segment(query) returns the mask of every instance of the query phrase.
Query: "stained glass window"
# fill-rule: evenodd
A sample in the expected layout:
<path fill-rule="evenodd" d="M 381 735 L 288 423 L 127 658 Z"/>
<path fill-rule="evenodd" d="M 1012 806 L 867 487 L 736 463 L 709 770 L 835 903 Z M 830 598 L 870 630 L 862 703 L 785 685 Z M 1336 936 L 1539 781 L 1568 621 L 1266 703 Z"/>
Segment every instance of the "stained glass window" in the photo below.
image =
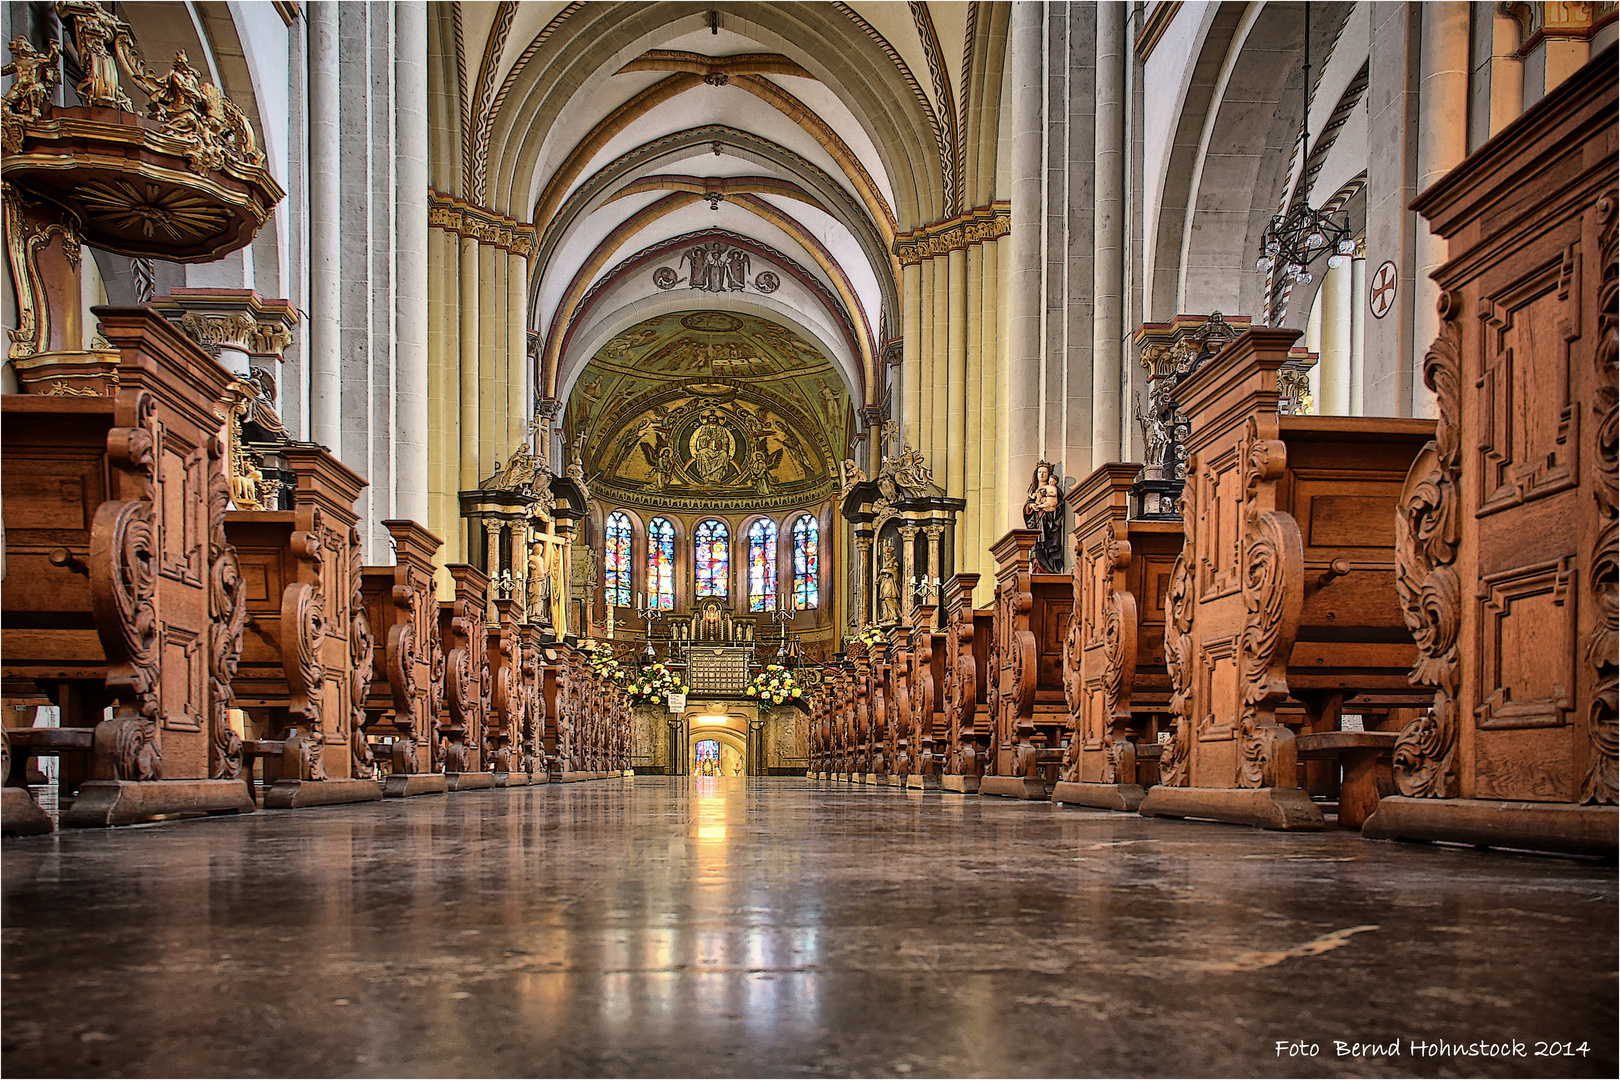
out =
<path fill-rule="evenodd" d="M 723 521 L 711 519 L 699 524 L 695 532 L 695 561 L 696 595 L 700 597 L 709 596 L 728 596 L 729 564 L 729 530 Z"/>
<path fill-rule="evenodd" d="M 661 517 L 652 519 L 648 526 L 648 601 L 656 608 L 669 610 L 674 608 L 674 528 L 668 520 Z"/>
<path fill-rule="evenodd" d="M 819 527 L 815 516 L 805 515 L 794 521 L 791 534 L 793 558 L 793 605 L 795 610 L 816 609 L 819 605 L 818 551 L 819 545 Z"/>
<path fill-rule="evenodd" d="M 624 512 L 614 512 L 607 519 L 605 530 L 604 561 L 605 600 L 610 605 L 628 606 L 632 601 L 631 544 L 632 540 L 630 519 Z"/>
<path fill-rule="evenodd" d="M 769 611 L 775 609 L 777 600 L 777 570 L 776 566 L 778 531 L 775 522 L 762 518 L 748 529 L 748 554 L 750 611 Z"/>

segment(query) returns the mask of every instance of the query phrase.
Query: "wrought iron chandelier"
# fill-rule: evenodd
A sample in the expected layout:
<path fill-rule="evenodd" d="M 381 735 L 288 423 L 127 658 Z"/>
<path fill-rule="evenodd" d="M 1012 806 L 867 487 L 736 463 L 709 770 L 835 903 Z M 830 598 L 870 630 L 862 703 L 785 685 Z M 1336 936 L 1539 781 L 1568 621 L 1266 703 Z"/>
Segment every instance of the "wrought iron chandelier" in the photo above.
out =
<path fill-rule="evenodd" d="M 1295 208 L 1286 214 L 1274 216 L 1264 232 L 1255 269 L 1265 273 L 1279 267 L 1282 277 L 1298 285 L 1314 280 L 1309 267 L 1324 255 L 1329 255 L 1328 267 L 1338 268 L 1353 255 L 1356 246 L 1347 221 L 1342 217 L 1313 208 L 1309 202 L 1309 112 L 1311 92 L 1310 71 L 1310 5 L 1305 4 L 1305 33 L 1302 94 L 1304 101 L 1300 142 L 1301 181 L 1304 191 Z"/>

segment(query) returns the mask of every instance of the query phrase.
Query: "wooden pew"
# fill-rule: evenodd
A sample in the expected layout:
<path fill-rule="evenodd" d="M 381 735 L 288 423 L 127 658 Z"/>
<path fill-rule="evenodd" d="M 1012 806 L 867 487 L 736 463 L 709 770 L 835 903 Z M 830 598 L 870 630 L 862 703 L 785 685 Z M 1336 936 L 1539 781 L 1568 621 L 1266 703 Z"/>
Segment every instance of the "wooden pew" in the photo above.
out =
<path fill-rule="evenodd" d="M 889 766 L 884 783 L 890 787 L 904 787 L 911 770 L 912 761 L 911 694 L 911 627 L 902 623 L 888 632 L 891 648 L 885 688 L 887 723 L 886 755 Z"/>
<path fill-rule="evenodd" d="M 865 780 L 871 791 L 886 786 L 892 760 L 887 754 L 887 743 L 892 719 L 888 690 L 888 679 L 891 666 L 888 653 L 889 644 L 886 640 L 880 639 L 866 648 L 867 698 L 867 755 L 865 761 Z"/>
<path fill-rule="evenodd" d="M 485 736 L 493 692 L 493 680 L 484 615 L 487 605 L 488 576 L 470 564 L 446 564 L 455 586 L 455 600 L 439 602 L 439 628 L 444 642 L 446 671 L 444 705 L 439 716 L 439 740 L 434 751 L 440 757 L 449 791 L 494 787 L 495 780 L 486 760 Z"/>
<path fill-rule="evenodd" d="M 941 761 L 937 748 L 944 712 L 944 671 L 945 649 L 944 635 L 935 625 L 937 606 L 930 604 L 919 604 L 913 608 L 911 618 L 913 623 L 911 661 L 909 684 L 911 745 L 914 749 L 910 770 L 906 778 L 906 786 L 911 789 L 939 791 L 941 782 Z"/>
<path fill-rule="evenodd" d="M 109 372 L 100 382 L 108 397 L 7 395 L 4 402 L 4 504 L 7 568 L 3 649 L 5 678 L 30 681 L 62 707 L 64 728 L 93 731 L 78 795 L 62 815 L 64 826 L 105 826 L 178 813 L 252 811 L 242 772 L 240 738 L 230 725 L 230 688 L 243 613 L 234 555 L 223 533 L 229 493 L 215 408 L 231 378 L 219 364 L 149 309 L 96 308 L 103 334 L 117 352 L 116 378 Z M 12 732 L 7 739 L 71 739 Z M 8 793 L 5 806 L 27 809 Z"/>
<path fill-rule="evenodd" d="M 354 503 L 365 483 L 323 448 L 291 446 L 283 451 L 297 478 L 293 511 L 230 511 L 225 532 L 236 551 L 249 614 L 234 684 L 235 704 L 253 721 L 244 752 L 263 764 L 266 808 L 289 808 L 376 800 L 382 791 L 352 737 L 369 685 L 373 643 L 360 589 L 361 556 Z"/>
<path fill-rule="evenodd" d="M 1432 275 L 1441 288 L 1439 333 L 1425 358 L 1424 379 L 1437 396 L 1439 422 L 1434 441 L 1414 463 L 1401 495 L 1397 535 L 1400 599 L 1419 645 L 1413 677 L 1433 693 L 1431 704 L 1398 735 L 1392 796 L 1382 800 L 1363 831 L 1367 836 L 1454 841 L 1615 857 L 1620 628 L 1615 597 L 1620 575 L 1620 517 L 1617 361 L 1620 241 L 1617 234 L 1616 50 L 1612 45 L 1451 171 L 1412 204 L 1448 242 L 1448 261 Z"/>
<path fill-rule="evenodd" d="M 488 760 L 498 787 L 524 786 L 530 782 L 526 750 L 533 694 L 533 681 L 536 675 L 532 661 L 526 662 L 529 647 L 518 619 L 522 603 L 512 599 L 496 599 L 498 618 L 487 630 L 493 688 L 490 719 L 486 734 Z"/>
<path fill-rule="evenodd" d="M 1067 575 L 1035 574 L 1032 553 L 1039 533 L 1017 528 L 1004 535 L 991 550 L 997 561 L 997 586 L 993 622 L 994 632 L 989 668 L 992 683 L 988 706 L 994 721 L 994 737 L 986 771 L 979 783 L 979 794 L 1043 800 L 1048 798 L 1047 775 L 1061 765 L 1061 735 L 1068 725 L 1062 687 L 1062 649 L 1072 602 L 1072 587 Z"/>
<path fill-rule="evenodd" d="M 1278 415 L 1278 377 L 1297 331 L 1251 328 L 1183 381 L 1176 392 L 1190 423 L 1188 479 L 1184 499 L 1184 545 L 1169 582 L 1166 642 L 1174 733 L 1163 752 L 1160 780 L 1138 807 L 1142 815 L 1204 817 L 1281 829 L 1322 828 L 1322 812 L 1299 785 L 1299 740 L 1277 714 L 1291 694 L 1317 715 L 1297 718 L 1314 726 L 1349 696 L 1411 693 L 1406 677 L 1416 651 L 1393 594 L 1393 514 L 1402 479 L 1433 424 L 1423 420 Z M 1332 749 L 1331 740 L 1320 740 L 1311 750 Z"/>
<path fill-rule="evenodd" d="M 562 781 L 563 763 L 560 748 L 560 714 L 566 695 L 568 645 L 558 640 L 542 640 L 537 660 L 539 676 L 536 687 L 538 713 L 536 727 L 538 743 L 536 768 L 540 771 L 530 773 L 535 782 L 557 783 Z"/>
<path fill-rule="evenodd" d="M 993 611 L 974 611 L 971 598 L 981 575 L 961 572 L 944 584 L 944 608 L 943 675 L 945 747 L 940 790 L 965 794 L 977 793 L 982 775 L 987 767 L 993 734 L 987 705 L 988 657 L 994 632 Z"/>
<path fill-rule="evenodd" d="M 1166 583 L 1183 542 L 1180 523 L 1130 520 L 1130 493 L 1141 466 L 1133 463 L 1105 463 L 1072 489 L 1067 497 L 1073 516 L 1072 608 L 1064 655 L 1064 685 L 1071 722 L 1062 778 L 1051 796 L 1058 803 L 1136 812 L 1161 750 L 1153 736 L 1156 716 L 1167 711 L 1169 681 L 1164 662 L 1163 599 Z"/>
<path fill-rule="evenodd" d="M 437 767 L 435 744 L 446 675 L 432 560 L 443 542 L 414 521 L 394 519 L 382 522 L 394 540 L 395 565 L 364 567 L 361 576 L 362 597 L 374 635 L 373 672 L 366 700 L 366 761 L 387 769 L 383 784 L 385 798 L 445 793 L 448 783 Z"/>
<path fill-rule="evenodd" d="M 881 704 L 881 691 L 877 684 L 881 649 L 857 641 L 850 646 L 855 659 L 857 736 L 854 780 L 861 784 L 865 790 L 874 790 L 879 783 L 876 772 L 877 763 L 881 757 L 881 741 L 877 734 Z"/>

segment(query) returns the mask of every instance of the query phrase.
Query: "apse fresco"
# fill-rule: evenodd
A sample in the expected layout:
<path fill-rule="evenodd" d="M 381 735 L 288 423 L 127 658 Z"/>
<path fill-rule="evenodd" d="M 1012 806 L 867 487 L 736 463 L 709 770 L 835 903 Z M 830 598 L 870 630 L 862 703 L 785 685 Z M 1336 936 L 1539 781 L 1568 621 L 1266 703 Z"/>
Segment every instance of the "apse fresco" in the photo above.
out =
<path fill-rule="evenodd" d="M 728 510 L 781 508 L 818 500 L 831 494 L 850 419 L 847 392 L 828 358 L 817 348 L 777 324 L 746 315 L 712 311 L 676 313 L 653 319 L 620 333 L 601 348 L 571 390 L 567 419 L 570 441 L 586 432 L 584 463 L 593 493 L 619 501 L 673 510 Z"/>

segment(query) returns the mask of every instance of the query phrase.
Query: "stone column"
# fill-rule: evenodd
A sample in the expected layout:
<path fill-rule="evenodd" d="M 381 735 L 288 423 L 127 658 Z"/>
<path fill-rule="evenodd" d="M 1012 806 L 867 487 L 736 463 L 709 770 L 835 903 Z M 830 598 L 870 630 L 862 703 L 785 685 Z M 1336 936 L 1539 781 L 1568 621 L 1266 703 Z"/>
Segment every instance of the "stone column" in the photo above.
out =
<path fill-rule="evenodd" d="M 309 53 L 309 182 L 310 331 L 308 343 L 310 440 L 335 449 L 341 446 L 341 291 L 340 152 L 339 5 L 329 0 L 315 0 L 307 6 Z"/>
<path fill-rule="evenodd" d="M 1413 381 L 1413 247 L 1417 216 L 1406 209 L 1416 194 L 1414 175 L 1418 113 L 1417 88 L 1413 84 L 1422 4 L 1373 4 L 1366 9 L 1371 24 L 1369 82 L 1365 97 L 1369 128 L 1379 136 L 1370 140 L 1366 191 L 1368 279 L 1372 280 L 1386 260 L 1395 266 L 1396 293 L 1393 307 L 1381 318 L 1369 318 L 1366 323 L 1366 346 L 1361 397 L 1365 416 L 1398 416 L 1410 413 Z M 1367 303 L 1364 291 L 1357 304 Z"/>
<path fill-rule="evenodd" d="M 906 443 L 915 447 L 921 443 L 921 400 L 919 394 L 921 366 L 921 343 L 922 275 L 920 262 L 904 265 L 902 272 L 902 351 L 901 384 L 899 397 L 903 437 Z"/>
<path fill-rule="evenodd" d="M 987 245 L 977 244 L 968 248 L 966 282 L 968 308 L 965 321 L 965 336 L 963 420 L 953 445 L 964 457 L 963 488 L 954 494 L 966 501 L 959 541 L 969 551 L 974 550 L 979 533 L 984 492 L 981 450 L 983 390 L 982 382 L 983 332 L 983 253 Z"/>
<path fill-rule="evenodd" d="M 964 496 L 966 476 L 965 460 L 969 449 L 963 436 L 966 399 L 968 252 L 957 248 L 948 255 L 948 281 L 950 300 L 942 385 L 944 390 L 944 420 L 946 436 L 941 445 L 946 460 L 932 462 L 934 468 L 944 468 L 943 485 L 948 496 L 960 498 Z M 940 395 L 936 394 L 936 406 Z"/>
<path fill-rule="evenodd" d="M 1416 189 L 1421 192 L 1434 184 L 1467 156 L 1467 137 L 1470 4 L 1457 0 L 1423 4 L 1420 61 L 1419 122 Z M 1417 226 L 1414 307 L 1412 416 L 1435 416 L 1435 396 L 1421 381 L 1423 357 L 1439 331 L 1438 303 L 1440 288 L 1429 275 L 1447 260 L 1448 244 L 1421 223 Z"/>
<path fill-rule="evenodd" d="M 395 433 L 395 515 L 426 524 L 428 516 L 428 257 L 427 3 L 423 0 L 402 0 L 394 7 L 395 55 L 395 221 L 394 225 L 396 401 L 398 429 Z"/>
<path fill-rule="evenodd" d="M 950 576 L 941 565 L 941 541 L 945 526 L 939 524 L 931 524 L 923 527 L 928 539 L 928 572 L 932 578 L 938 579 L 941 583 Z M 937 604 L 940 600 L 936 590 L 932 602 Z"/>
<path fill-rule="evenodd" d="M 1363 400 L 1364 388 L 1364 363 L 1367 307 L 1366 286 L 1366 255 L 1364 242 L 1359 245 L 1351 264 L 1350 307 L 1351 331 L 1351 350 L 1349 368 L 1349 414 L 1357 416 L 1365 415 Z"/>
<path fill-rule="evenodd" d="M 1092 391 L 1092 466 L 1120 459 L 1120 402 L 1124 344 L 1124 273 L 1125 122 L 1126 5 L 1105 3 L 1096 7 L 1096 89 L 1094 237 L 1094 301 Z"/>
<path fill-rule="evenodd" d="M 507 359 L 508 406 L 507 411 L 505 449 L 508 454 L 525 441 L 528 418 L 532 408 L 526 341 L 527 281 L 528 259 L 515 253 L 508 253 L 507 325 L 508 329 Z"/>
<path fill-rule="evenodd" d="M 855 570 L 856 586 L 854 590 L 854 603 L 857 628 L 864 628 L 871 619 L 870 575 L 869 571 L 873 541 L 873 536 L 869 530 L 861 529 L 856 531 L 855 546 Z"/>
<path fill-rule="evenodd" d="M 1017 476 L 1030 475 L 1039 456 L 1042 275 L 1041 242 L 1044 215 L 1042 173 L 1044 77 L 1043 4 L 1032 0 L 1015 0 L 1011 10 L 1007 55 L 1012 77 L 1010 183 L 1012 211 L 1009 260 L 1003 272 L 1008 290 L 1006 392 L 997 413 L 1005 419 L 1006 466 L 1002 471 Z M 1002 493 L 1000 529 L 1021 525 L 1022 490 L 1007 484 Z"/>
<path fill-rule="evenodd" d="M 478 463 L 480 408 L 479 366 L 480 348 L 480 317 L 479 306 L 480 244 L 475 240 L 463 236 L 461 240 L 460 278 L 460 342 L 459 353 L 460 395 L 460 459 L 459 480 L 462 490 L 474 489 L 480 480 Z"/>
<path fill-rule="evenodd" d="M 899 532 L 903 546 L 903 562 L 901 570 L 903 581 L 899 584 L 902 591 L 902 619 L 909 622 L 915 603 L 913 583 L 916 573 L 915 544 L 918 528 L 915 524 L 907 523 L 900 527 Z"/>
<path fill-rule="evenodd" d="M 1321 353 L 1319 363 L 1321 392 L 1318 402 L 1318 413 L 1322 415 L 1351 416 L 1352 318 L 1351 311 L 1355 304 L 1352 267 L 1348 262 L 1325 272 L 1321 293 Z"/>

